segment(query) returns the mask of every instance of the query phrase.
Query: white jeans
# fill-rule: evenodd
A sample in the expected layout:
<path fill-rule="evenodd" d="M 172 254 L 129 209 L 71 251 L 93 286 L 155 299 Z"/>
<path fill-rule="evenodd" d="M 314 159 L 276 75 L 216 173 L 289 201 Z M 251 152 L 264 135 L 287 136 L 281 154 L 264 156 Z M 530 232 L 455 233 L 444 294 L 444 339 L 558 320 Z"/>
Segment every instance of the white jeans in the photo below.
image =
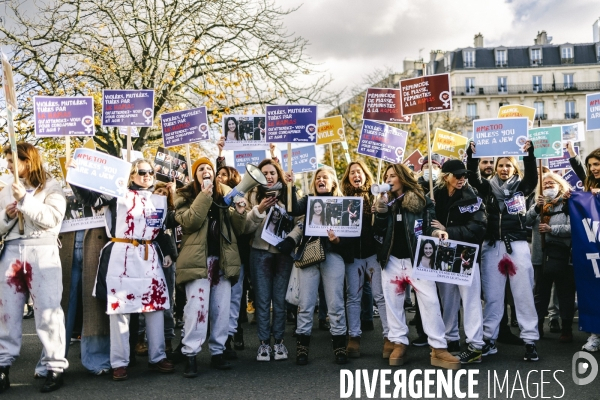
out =
<path fill-rule="evenodd" d="M 112 368 L 127 367 L 129 364 L 130 358 L 129 330 L 130 314 L 110 314 L 110 362 Z M 146 324 L 146 334 L 148 341 L 148 361 L 151 363 L 156 363 L 166 358 L 164 332 L 164 315 L 162 310 L 160 311 L 148 312 L 144 313 Z"/>
<path fill-rule="evenodd" d="M 200 279 L 188 282 L 185 287 L 187 301 L 184 311 L 184 335 L 182 342 L 184 346 L 182 352 L 187 356 L 195 356 L 200 352 L 202 344 L 206 341 L 208 322 L 210 318 L 210 331 L 209 348 L 211 355 L 223 354 L 229 331 L 231 288 L 230 281 L 224 278 L 223 273 L 219 271 L 218 278 L 213 282 L 208 279 Z M 210 271 L 218 258 L 210 256 L 207 261 L 209 272 L 208 277 L 213 276 Z"/>
<path fill-rule="evenodd" d="M 476 263 L 472 270 L 473 277 L 471 286 L 437 282 L 439 290 L 443 312 L 443 319 L 445 326 L 445 336 L 447 341 L 456 341 L 460 340 L 458 319 L 458 315 L 461 299 L 463 307 L 463 322 L 467 343 L 480 350 L 484 345 L 483 339 L 481 295 L 481 287 L 479 267 Z"/>
<path fill-rule="evenodd" d="M 428 344 L 434 348 L 448 348 L 444 335 L 444 327 L 435 282 L 431 281 L 415 279 L 412 278 L 412 263 L 410 259 L 399 259 L 391 255 L 388 263 L 382 271 L 382 284 L 386 307 L 388 328 L 388 339 L 394 343 L 410 344 L 407 336 L 409 331 L 406 321 L 404 307 L 405 292 L 408 284 L 412 286 L 418 300 L 424 330 L 428 337 Z"/>
<path fill-rule="evenodd" d="M 520 329 L 520 337 L 527 343 L 532 343 L 540 338 L 537 327 L 538 319 L 533 297 L 534 274 L 529 247 L 527 241 L 519 241 L 511 242 L 512 254 L 508 255 L 503 241 L 496 241 L 493 247 L 485 242 L 482 247 L 482 271 L 481 276 L 485 305 L 483 312 L 483 330 L 485 339 L 497 340 L 499 330 L 499 326 L 504 310 L 504 299 L 507 274 L 514 299 L 517 317 Z M 503 272 L 499 271 L 502 265 Z M 505 269 L 508 265 L 508 273 Z"/>
<path fill-rule="evenodd" d="M 380 265 L 377 261 L 377 256 L 374 255 L 365 259 L 354 259 L 354 262 L 346 265 L 347 300 L 346 305 L 346 311 L 348 322 L 349 335 L 353 337 L 361 336 L 361 302 L 365 275 L 370 280 L 374 300 L 378 308 L 383 329 L 383 336 L 387 338 L 388 332 L 388 328 L 385 305 L 385 300 L 382 287 L 381 278 L 381 269 Z"/>
<path fill-rule="evenodd" d="M 230 315 L 229 316 L 229 330 L 228 335 L 233 336 L 237 331 L 238 322 L 240 310 L 241 300 L 243 293 L 243 283 L 245 275 L 244 270 L 244 265 L 240 265 L 240 274 L 237 283 L 231 287 Z"/>
<path fill-rule="evenodd" d="M 68 367 L 68 362 L 65 357 L 65 348 L 66 344 L 65 333 L 64 315 L 60 305 L 62 293 L 62 274 L 57 245 L 40 244 L 36 245 L 12 244 L 8 241 L 0 261 L 0 366 L 11 366 L 14 360 L 19 356 L 22 339 L 22 321 L 23 309 L 29 292 L 34 302 L 34 315 L 37 334 L 43 346 L 43 354 L 41 362 L 47 370 L 61 372 Z"/>

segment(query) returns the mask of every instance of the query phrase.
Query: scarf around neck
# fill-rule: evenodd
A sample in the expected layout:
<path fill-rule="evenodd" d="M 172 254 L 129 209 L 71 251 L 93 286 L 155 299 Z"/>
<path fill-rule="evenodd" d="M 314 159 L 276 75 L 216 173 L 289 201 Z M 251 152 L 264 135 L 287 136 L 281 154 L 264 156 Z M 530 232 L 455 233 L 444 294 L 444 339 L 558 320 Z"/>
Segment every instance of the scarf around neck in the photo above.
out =
<path fill-rule="evenodd" d="M 521 181 L 521 180 L 517 174 L 516 174 L 504 182 L 496 175 L 489 180 L 493 193 L 497 200 L 501 211 L 503 212 L 505 208 L 504 200 L 513 196 Z"/>

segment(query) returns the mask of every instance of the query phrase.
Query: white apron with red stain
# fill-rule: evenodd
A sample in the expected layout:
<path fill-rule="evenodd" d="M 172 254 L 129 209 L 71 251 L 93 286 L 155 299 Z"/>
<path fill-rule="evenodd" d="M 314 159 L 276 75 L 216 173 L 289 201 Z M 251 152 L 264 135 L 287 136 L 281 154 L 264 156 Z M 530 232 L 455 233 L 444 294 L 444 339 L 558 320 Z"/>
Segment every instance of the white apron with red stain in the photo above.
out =
<path fill-rule="evenodd" d="M 170 308 L 167 288 L 160 257 L 154 245 L 145 245 L 141 244 L 136 247 L 131 243 L 124 243 L 114 242 L 108 266 L 106 282 L 107 286 L 107 314 L 123 314 L 158 311 Z M 166 197 L 152 194 L 148 191 L 133 191 L 129 190 L 125 198 L 117 200 L 117 214 L 115 230 L 115 237 L 123 239 L 154 240 L 162 228 L 167 208 Z M 149 259 L 145 260 L 146 246 Z"/>

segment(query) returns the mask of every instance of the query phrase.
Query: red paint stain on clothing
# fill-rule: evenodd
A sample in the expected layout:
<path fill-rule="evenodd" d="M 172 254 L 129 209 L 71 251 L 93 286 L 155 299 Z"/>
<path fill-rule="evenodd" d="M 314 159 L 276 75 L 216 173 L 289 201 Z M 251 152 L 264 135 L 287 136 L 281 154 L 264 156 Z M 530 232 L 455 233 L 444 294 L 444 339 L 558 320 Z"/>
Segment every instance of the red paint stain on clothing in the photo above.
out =
<path fill-rule="evenodd" d="M 1 306 L 5 305 L 3 304 L 3 300 L 0 299 L 0 306 Z"/>
<path fill-rule="evenodd" d="M 31 265 L 27 262 L 23 263 L 19 260 L 17 260 L 9 267 L 6 278 L 7 284 L 15 289 L 16 293 L 26 293 L 31 290 L 32 274 L 32 269 Z"/>
<path fill-rule="evenodd" d="M 146 202 L 144 197 L 142 196 L 140 196 L 140 200 L 142 205 L 143 215 L 144 221 L 147 221 L 146 210 Z M 146 236 L 146 234 L 147 224 L 144 224 L 144 225 L 141 238 L 145 238 Z"/>
<path fill-rule="evenodd" d="M 204 298 L 203 297 L 199 297 L 199 301 L 204 301 Z M 194 297 L 193 295 L 192 297 Z"/>
<path fill-rule="evenodd" d="M 114 294 L 116 294 L 116 290 L 115 289 L 111 289 L 111 293 Z"/>
<path fill-rule="evenodd" d="M 396 278 L 391 280 L 390 279 L 390 283 L 395 285 L 395 292 L 397 295 L 401 295 L 405 292 L 407 285 L 412 285 L 412 284 L 409 277 L 405 277 L 399 278 L 397 275 Z"/>
<path fill-rule="evenodd" d="M 200 310 L 198 310 L 197 315 L 197 320 L 195 329 L 199 328 L 198 327 L 198 324 L 202 324 L 206 323 L 207 319 L 208 309 L 207 311 L 204 307 L 204 305 L 202 305 Z"/>
<path fill-rule="evenodd" d="M 127 294 L 126 298 L 129 300 L 133 300 L 135 299 L 135 295 L 134 295 L 130 293 L 131 294 Z"/>
<path fill-rule="evenodd" d="M 128 259 L 127 255 L 128 251 L 130 248 L 129 244 L 126 245 L 124 260 L 124 272 L 119 276 L 122 277 L 127 277 L 127 259 Z"/>
<path fill-rule="evenodd" d="M 219 259 L 217 258 L 212 258 L 209 263 L 208 267 L 209 271 L 209 278 L 211 287 L 214 286 L 218 285 L 220 281 L 220 276 Z"/>
<path fill-rule="evenodd" d="M 163 281 L 158 280 L 153 278 L 149 291 L 143 294 L 141 299 L 142 301 L 143 311 L 148 312 L 148 311 L 163 310 L 166 303 L 168 297 L 166 294 L 166 286 Z"/>
<path fill-rule="evenodd" d="M 204 289 L 200 288 L 199 289 L 199 293 L 204 293 Z"/>
<path fill-rule="evenodd" d="M 111 307 L 114 311 L 115 310 L 119 307 L 120 304 L 118 300 L 117 302 L 111 303 Z"/>
<path fill-rule="evenodd" d="M 5 314 L 1 319 L 4 323 L 8 323 L 9 319 L 10 321 L 10 316 L 9 314 Z"/>
<path fill-rule="evenodd" d="M 134 221 L 134 217 L 131 212 L 135 208 L 136 202 L 136 196 L 134 195 L 132 201 L 133 199 L 133 204 L 131 208 L 127 210 L 125 220 L 125 222 L 128 227 L 128 229 L 124 232 L 124 236 L 126 237 L 130 237 L 133 235 L 135 226 Z"/>
<path fill-rule="evenodd" d="M 498 269 L 502 275 L 509 276 L 513 276 L 517 273 L 517 268 L 510 257 L 506 254 L 505 254 L 498 264 Z"/>

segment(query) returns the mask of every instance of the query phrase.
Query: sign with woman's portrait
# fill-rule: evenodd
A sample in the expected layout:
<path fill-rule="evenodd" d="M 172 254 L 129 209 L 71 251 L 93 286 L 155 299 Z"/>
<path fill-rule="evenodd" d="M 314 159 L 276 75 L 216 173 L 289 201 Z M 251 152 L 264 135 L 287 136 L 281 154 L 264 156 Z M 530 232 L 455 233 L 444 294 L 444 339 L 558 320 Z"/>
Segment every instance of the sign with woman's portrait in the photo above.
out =
<path fill-rule="evenodd" d="M 247 149 L 264 150 L 268 149 L 269 147 L 265 140 L 266 126 L 266 119 L 265 115 L 224 115 L 223 118 L 222 128 L 227 150 L 243 150 Z"/>
<path fill-rule="evenodd" d="M 284 208 L 274 205 L 269 211 L 266 222 L 264 225 L 261 237 L 264 240 L 268 243 L 274 246 L 284 240 L 294 227 L 294 222 L 293 217 L 289 216 Z"/>
<path fill-rule="evenodd" d="M 362 215 L 363 199 L 358 197 L 313 196 L 309 196 L 306 214 L 305 226 L 305 236 L 328 236 L 327 231 L 332 229 L 338 237 L 356 237 L 360 236 L 362 224 Z"/>

